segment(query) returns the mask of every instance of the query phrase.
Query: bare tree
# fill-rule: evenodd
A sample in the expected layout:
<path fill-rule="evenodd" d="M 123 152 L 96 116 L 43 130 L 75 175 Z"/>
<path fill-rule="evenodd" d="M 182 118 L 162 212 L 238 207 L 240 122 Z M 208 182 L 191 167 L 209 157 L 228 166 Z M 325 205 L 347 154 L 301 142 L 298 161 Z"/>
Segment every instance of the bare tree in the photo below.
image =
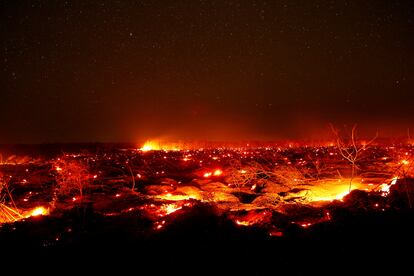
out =
<path fill-rule="evenodd" d="M 134 191 L 135 189 L 135 185 L 136 185 L 135 181 L 135 177 L 132 169 L 131 166 L 127 165 L 127 167 L 131 175 L 132 183 L 132 185 L 131 190 Z"/>
<path fill-rule="evenodd" d="M 57 173 L 56 176 L 57 194 L 63 196 L 71 196 L 78 195 L 81 201 L 82 202 L 85 191 L 89 186 L 91 177 L 86 166 L 81 162 L 77 160 L 71 159 L 67 160 L 65 159 L 61 159 L 54 162 L 54 167 Z"/>
<path fill-rule="evenodd" d="M 287 188 L 291 188 L 298 184 L 304 184 L 307 180 L 305 174 L 293 165 L 283 165 L 273 166 L 274 162 L 266 163 L 261 163 L 253 161 L 243 165 L 239 161 L 235 161 L 230 164 L 229 183 L 238 188 L 248 187 L 252 189 L 263 184 L 267 181 L 269 181 Z"/>
<path fill-rule="evenodd" d="M 341 135 L 340 131 L 331 124 L 330 126 L 333 133 L 335 137 L 337 148 L 341 156 L 350 163 L 351 167 L 351 176 L 349 184 L 349 192 L 352 188 L 352 182 L 355 176 L 358 169 L 358 163 L 361 159 L 364 151 L 375 141 L 378 136 L 378 131 L 376 134 L 371 140 L 366 143 L 362 143 L 358 140 L 356 131 L 357 125 L 355 124 L 352 128 L 349 138 L 345 138 Z"/>

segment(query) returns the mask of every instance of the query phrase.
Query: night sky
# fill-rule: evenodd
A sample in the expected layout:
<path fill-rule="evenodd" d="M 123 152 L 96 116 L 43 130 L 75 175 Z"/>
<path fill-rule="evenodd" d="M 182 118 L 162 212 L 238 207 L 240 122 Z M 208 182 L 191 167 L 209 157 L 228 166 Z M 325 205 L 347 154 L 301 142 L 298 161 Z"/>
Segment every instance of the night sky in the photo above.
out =
<path fill-rule="evenodd" d="M 339 126 L 358 123 L 361 131 L 368 133 L 378 128 L 381 135 L 404 135 L 409 127 L 414 130 L 414 1 L 371 0 L 358 1 L 196 1 L 13 1 L 2 0 L 0 6 L 1 55 L 0 94 L 0 143 L 81 142 L 131 142 L 152 138 L 202 140 L 286 139 L 320 138 L 327 134 L 329 122 Z"/>

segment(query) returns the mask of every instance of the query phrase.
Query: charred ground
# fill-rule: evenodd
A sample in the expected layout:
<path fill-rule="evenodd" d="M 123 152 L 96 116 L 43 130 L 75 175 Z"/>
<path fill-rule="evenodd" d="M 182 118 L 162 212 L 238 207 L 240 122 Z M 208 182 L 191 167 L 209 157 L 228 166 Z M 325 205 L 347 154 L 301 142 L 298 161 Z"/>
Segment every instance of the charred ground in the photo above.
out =
<path fill-rule="evenodd" d="M 215 149 L 168 151 L 144 151 L 116 146 L 98 146 L 67 149 L 24 155 L 22 151 L 4 156 L 1 167 L 2 182 L 10 193 L 3 191 L 3 205 L 16 211 L 19 215 L 4 217 L 0 230 L 0 239 L 4 255 L 11 259 L 21 252 L 35 254 L 35 259 L 47 256 L 60 262 L 77 259 L 93 267 L 88 260 L 95 257 L 109 261 L 108 265 L 122 264 L 127 260 L 144 269 L 150 269 L 155 273 L 177 271 L 186 274 L 192 271 L 221 271 L 221 266 L 236 273 L 262 275 L 272 271 L 286 271 L 294 274 L 323 273 L 356 268 L 360 265 L 373 271 L 389 265 L 401 268 L 408 264 L 404 260 L 413 245 L 414 220 L 411 205 L 414 183 L 411 177 L 411 146 L 404 144 L 385 146 L 376 146 L 368 149 L 349 190 L 349 166 L 332 146 L 314 147 L 287 147 Z M 44 213 L 33 213 L 39 207 L 44 208 Z"/>

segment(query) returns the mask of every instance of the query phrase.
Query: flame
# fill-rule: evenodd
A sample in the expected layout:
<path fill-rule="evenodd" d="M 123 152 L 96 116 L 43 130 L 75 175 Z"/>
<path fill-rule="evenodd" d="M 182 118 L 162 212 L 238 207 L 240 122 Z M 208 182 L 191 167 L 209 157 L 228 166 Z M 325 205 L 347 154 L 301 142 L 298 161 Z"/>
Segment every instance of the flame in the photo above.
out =
<path fill-rule="evenodd" d="M 200 196 L 196 194 L 176 194 L 166 193 L 168 194 L 163 194 L 155 196 L 155 198 L 160 199 L 175 201 L 179 201 L 193 199 L 200 199 Z"/>
<path fill-rule="evenodd" d="M 311 201 L 315 202 L 320 201 L 331 201 L 338 200 L 342 201 L 344 197 L 354 190 L 361 189 L 365 187 L 362 180 L 356 181 L 352 183 L 351 189 L 349 189 L 349 184 L 348 180 L 339 180 L 337 181 L 324 181 L 317 184 L 319 185 L 312 186 L 309 190 Z"/>
<path fill-rule="evenodd" d="M 342 201 L 344 197 L 350 193 L 350 191 L 349 190 L 341 192 L 332 194 L 332 193 L 328 195 L 324 196 L 317 197 L 313 197 L 313 201 L 330 201 L 337 200 Z M 353 190 L 355 189 L 351 189 L 351 191 Z"/>
<path fill-rule="evenodd" d="M 156 141 L 147 141 L 141 148 L 141 149 L 139 150 L 144 151 L 161 150 L 160 144 L 155 142 Z"/>
<path fill-rule="evenodd" d="M 26 218 L 39 216 L 44 215 L 48 215 L 49 213 L 49 209 L 47 209 L 41 206 L 35 208 L 31 210 L 24 213 L 19 213 L 21 212 L 16 209 L 12 208 L 0 203 L 0 224 L 2 223 L 13 222 Z"/>
<path fill-rule="evenodd" d="M 156 204 L 151 204 L 143 206 L 142 209 L 148 212 L 149 214 L 158 218 L 162 218 L 169 215 L 174 213 L 180 210 L 186 206 L 187 207 L 191 206 L 191 203 L 187 202 L 177 202 L 175 203 L 167 204 L 163 204 L 159 206 L 155 205 Z"/>
<path fill-rule="evenodd" d="M 159 141 L 153 140 L 149 140 L 144 143 L 144 145 L 139 149 L 144 152 L 157 150 L 172 151 L 179 151 L 181 150 L 178 144 L 172 143 L 162 143 Z"/>
<path fill-rule="evenodd" d="M 41 206 L 39 207 L 37 207 L 30 211 L 28 216 L 26 217 L 31 217 L 43 215 L 47 215 L 48 213 L 48 209 L 45 208 Z"/>
<path fill-rule="evenodd" d="M 389 183 L 391 184 L 387 184 L 385 183 L 380 185 L 379 188 L 382 193 L 380 194 L 383 196 L 387 196 L 390 192 L 390 190 L 391 186 L 396 184 L 398 179 L 397 175 L 396 177 L 392 178 L 391 182 Z"/>
<path fill-rule="evenodd" d="M 183 206 L 177 206 L 173 204 L 169 204 L 171 205 L 164 206 L 163 210 L 164 210 L 166 215 L 168 215 L 173 213 L 183 208 L 181 207 Z"/>
<path fill-rule="evenodd" d="M 350 193 L 349 189 L 348 191 L 343 192 L 336 195 L 335 198 L 337 200 L 343 201 L 342 200 L 343 198 Z M 353 190 L 355 189 L 350 189 Z"/>

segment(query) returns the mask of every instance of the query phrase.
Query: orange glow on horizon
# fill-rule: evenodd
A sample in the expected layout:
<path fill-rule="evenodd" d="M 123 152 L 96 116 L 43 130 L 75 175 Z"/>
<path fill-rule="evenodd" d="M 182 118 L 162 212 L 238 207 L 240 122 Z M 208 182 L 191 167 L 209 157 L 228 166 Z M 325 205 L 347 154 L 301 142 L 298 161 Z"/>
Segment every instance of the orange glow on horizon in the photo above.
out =
<path fill-rule="evenodd" d="M 148 141 L 139 149 L 142 151 L 148 151 L 157 150 L 161 150 L 161 148 L 159 144 L 160 143 L 157 143 L 153 141 Z"/>
<path fill-rule="evenodd" d="M 181 150 L 179 146 L 175 144 L 171 143 L 161 143 L 160 141 L 150 140 L 149 140 L 144 143 L 144 144 L 139 150 L 146 152 L 149 151 L 156 151 L 160 150 L 171 151 L 179 151 Z"/>

